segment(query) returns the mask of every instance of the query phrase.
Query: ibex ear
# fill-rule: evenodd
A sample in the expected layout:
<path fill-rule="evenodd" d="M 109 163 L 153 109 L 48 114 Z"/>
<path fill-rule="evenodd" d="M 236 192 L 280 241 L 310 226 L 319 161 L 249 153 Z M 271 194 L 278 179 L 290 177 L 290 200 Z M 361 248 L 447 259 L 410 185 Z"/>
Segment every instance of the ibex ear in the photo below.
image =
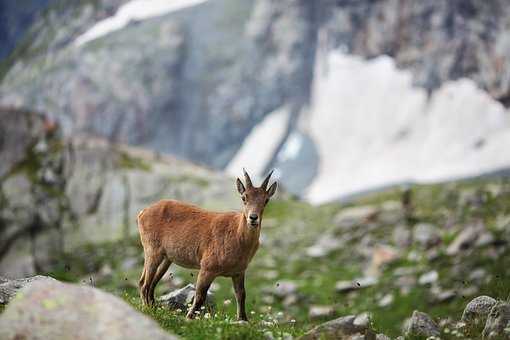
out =
<path fill-rule="evenodd" d="M 268 197 L 272 197 L 276 191 L 277 187 L 277 182 L 274 182 L 267 191 Z"/>
<path fill-rule="evenodd" d="M 242 195 L 245 191 L 245 187 L 239 178 L 237 178 L 236 183 L 237 188 L 238 192 Z"/>

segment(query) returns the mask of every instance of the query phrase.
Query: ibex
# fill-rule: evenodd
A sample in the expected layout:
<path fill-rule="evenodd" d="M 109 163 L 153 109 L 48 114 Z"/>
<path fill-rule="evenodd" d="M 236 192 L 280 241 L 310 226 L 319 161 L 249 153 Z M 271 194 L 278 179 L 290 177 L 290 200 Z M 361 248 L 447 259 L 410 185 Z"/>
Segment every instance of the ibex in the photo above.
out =
<path fill-rule="evenodd" d="M 264 208 L 277 189 L 277 181 L 267 189 L 272 171 L 264 180 L 260 187 L 254 187 L 248 173 L 243 169 L 246 186 L 237 177 L 236 186 L 243 202 L 242 212 L 210 212 L 196 206 L 174 200 L 162 200 L 139 212 L 137 220 L 141 241 L 144 251 L 144 268 L 139 282 L 140 296 L 145 305 L 154 305 L 154 288 L 172 263 L 176 263 L 182 267 L 199 270 L 193 304 L 187 314 L 187 319 L 192 319 L 204 303 L 210 285 L 217 276 L 224 276 L 232 278 L 237 304 L 237 319 L 247 321 L 245 306 L 245 272 L 249 263 L 259 247 L 259 238 Z"/>

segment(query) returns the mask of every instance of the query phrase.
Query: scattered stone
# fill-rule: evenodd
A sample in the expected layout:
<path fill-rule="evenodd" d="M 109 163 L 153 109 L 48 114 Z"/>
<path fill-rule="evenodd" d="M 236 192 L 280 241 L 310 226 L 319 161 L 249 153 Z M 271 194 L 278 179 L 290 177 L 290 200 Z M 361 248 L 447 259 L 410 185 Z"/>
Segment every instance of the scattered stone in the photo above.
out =
<path fill-rule="evenodd" d="M 375 340 L 376 338 L 375 334 L 368 328 L 368 325 L 356 325 L 355 321 L 357 317 L 354 315 L 350 315 L 335 319 L 317 326 L 309 331 L 299 339 L 303 340 L 334 339 L 366 339 Z"/>
<path fill-rule="evenodd" d="M 334 307 L 330 305 L 314 305 L 310 307 L 309 314 L 309 318 L 313 320 L 319 319 L 322 318 L 330 317 L 334 316 L 335 312 L 336 312 Z"/>
<path fill-rule="evenodd" d="M 510 333 L 507 328 L 510 328 L 510 303 L 500 302 L 493 306 L 489 314 L 484 328 L 482 334 L 484 339 L 510 339 Z"/>
<path fill-rule="evenodd" d="M 357 315 L 353 323 L 355 326 L 364 327 L 368 328 L 370 324 L 370 315 L 367 313 L 363 313 L 358 315 Z"/>
<path fill-rule="evenodd" d="M 34 281 L 21 290 L 0 316 L 0 339 L 8 340 L 21 339 L 81 339 L 85 340 L 100 339 L 120 340 L 127 339 L 139 339 L 166 340 L 177 339 L 176 337 L 162 330 L 156 322 L 135 310 L 121 299 L 98 289 L 87 286 L 61 283 L 55 280 L 46 279 Z"/>
<path fill-rule="evenodd" d="M 415 276 L 400 276 L 402 277 L 398 277 L 395 283 L 400 289 L 401 294 L 406 295 L 407 295 L 416 284 L 417 280 Z"/>
<path fill-rule="evenodd" d="M 478 296 L 469 302 L 466 306 L 463 312 L 461 320 L 466 323 L 470 327 L 476 327 L 480 325 L 480 324 L 484 324 L 493 306 L 497 305 L 497 300 L 491 297 L 487 296 Z"/>
<path fill-rule="evenodd" d="M 344 293 L 358 289 L 370 287 L 376 285 L 378 282 L 377 278 L 369 276 L 361 278 L 352 281 L 348 281 L 346 280 L 337 282 L 335 288 L 338 293 Z"/>
<path fill-rule="evenodd" d="M 476 284 L 481 284 L 488 276 L 487 272 L 483 268 L 480 268 L 473 270 L 469 275 L 468 277 L 470 281 Z"/>
<path fill-rule="evenodd" d="M 377 216 L 377 220 L 381 223 L 390 225 L 394 225 L 400 221 L 404 215 L 402 207 L 401 202 L 397 201 L 385 201 L 380 207 L 380 211 Z"/>
<path fill-rule="evenodd" d="M 391 340 L 391 338 L 383 334 L 380 333 L 376 335 L 376 340 Z"/>
<path fill-rule="evenodd" d="M 297 303 L 299 300 L 299 296 L 296 294 L 289 294 L 291 295 L 287 295 L 283 300 L 282 304 L 286 307 L 288 307 L 297 304 Z"/>
<path fill-rule="evenodd" d="M 416 274 L 418 271 L 419 270 L 415 267 L 398 267 L 400 268 L 396 268 L 393 273 L 394 273 L 395 276 L 407 276 Z"/>
<path fill-rule="evenodd" d="M 456 292 L 453 290 L 447 289 L 449 290 L 444 290 L 440 287 L 436 285 L 432 287 L 431 292 L 434 302 L 439 303 L 441 303 L 449 301 L 453 299 L 457 296 Z"/>
<path fill-rule="evenodd" d="M 464 288 L 463 288 L 459 291 L 459 295 L 464 297 L 468 297 L 476 295 L 478 293 L 478 289 L 476 286 L 472 285 L 469 286 Z"/>
<path fill-rule="evenodd" d="M 378 306 L 383 308 L 386 307 L 390 306 L 394 301 L 394 295 L 390 293 L 385 295 L 379 300 L 378 305 Z"/>
<path fill-rule="evenodd" d="M 315 244 L 311 246 L 306 249 L 306 254 L 310 257 L 315 258 L 319 258 L 324 257 L 328 255 L 334 251 L 339 249 L 345 244 L 340 239 L 336 238 L 332 235 L 325 234 L 320 237 L 315 243 Z"/>
<path fill-rule="evenodd" d="M 402 248 L 406 248 L 410 246 L 412 242 L 412 234 L 409 226 L 403 225 L 399 225 L 394 228 L 392 237 L 394 244 L 398 247 Z"/>
<path fill-rule="evenodd" d="M 439 244 L 441 240 L 440 234 L 438 229 L 435 225 L 427 223 L 419 223 L 414 227 L 413 236 L 414 241 L 418 243 L 425 248 L 429 248 Z"/>
<path fill-rule="evenodd" d="M 9 303 L 12 298 L 16 295 L 19 290 L 28 285 L 36 282 L 57 281 L 51 277 L 38 275 L 39 276 L 27 277 L 29 278 L 15 279 L 11 280 L 0 276 L 0 305 L 4 305 Z"/>
<path fill-rule="evenodd" d="M 447 255 L 455 255 L 464 250 L 469 248 L 473 246 L 483 229 L 483 225 L 479 224 L 478 225 L 472 226 L 467 227 L 460 232 L 456 237 L 453 242 L 449 245 L 446 251 Z"/>
<path fill-rule="evenodd" d="M 434 283 L 438 281 L 439 276 L 438 272 L 434 270 L 423 274 L 419 277 L 418 282 L 421 285 L 425 285 Z"/>
<path fill-rule="evenodd" d="M 277 282 L 275 287 L 271 290 L 272 294 L 279 298 L 284 298 L 289 295 L 294 294 L 297 292 L 297 285 L 295 282 L 286 280 L 282 280 Z"/>
<path fill-rule="evenodd" d="M 275 299 L 273 295 L 263 295 L 261 300 L 262 300 L 263 303 L 268 305 L 272 305 L 275 301 Z"/>
<path fill-rule="evenodd" d="M 440 331 L 436 323 L 432 320 L 430 316 L 422 312 L 414 311 L 411 317 L 407 323 L 406 330 L 405 329 L 406 336 L 428 337 L 435 336 L 437 337 L 440 336 Z"/>
<path fill-rule="evenodd" d="M 161 304 L 173 310 L 179 309 L 185 312 L 188 308 L 188 305 L 192 303 L 194 298 L 195 292 L 195 287 L 193 284 L 189 284 L 184 287 L 168 293 L 162 296 L 157 299 Z M 213 295 L 210 289 L 207 294 L 205 305 L 207 310 L 210 311 L 214 310 L 215 305 Z"/>
<path fill-rule="evenodd" d="M 367 274 L 374 277 L 380 275 L 381 269 L 384 265 L 391 263 L 399 258 L 400 256 L 399 252 L 394 248 L 389 246 L 381 245 L 377 245 L 373 250 L 372 254 L 371 263 L 367 271 Z"/>
<path fill-rule="evenodd" d="M 337 226 L 342 229 L 350 229 L 353 227 L 374 219 L 377 215 L 380 210 L 373 206 L 359 206 L 357 207 L 352 207 L 344 209 L 335 216 L 334 221 Z"/>

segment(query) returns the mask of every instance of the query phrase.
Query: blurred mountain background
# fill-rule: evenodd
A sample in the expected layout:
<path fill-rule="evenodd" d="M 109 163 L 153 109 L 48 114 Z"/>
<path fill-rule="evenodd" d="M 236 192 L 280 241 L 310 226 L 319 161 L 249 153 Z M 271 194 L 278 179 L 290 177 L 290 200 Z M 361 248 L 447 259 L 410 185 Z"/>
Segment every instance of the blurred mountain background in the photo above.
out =
<path fill-rule="evenodd" d="M 1 36 L 7 38 L 1 52 L 4 57 L 1 70 L 0 105 L 23 107 L 44 112 L 61 125 L 65 136 L 84 135 L 100 136 L 112 141 L 140 146 L 234 174 L 244 165 L 261 177 L 270 168 L 280 169 L 282 181 L 289 191 L 318 203 L 397 183 L 438 181 L 479 175 L 508 169 L 510 155 L 504 150 L 510 135 L 507 105 L 510 91 L 510 70 L 509 8 L 504 1 L 429 1 L 408 3 L 404 1 L 243 1 L 223 0 L 197 1 L 155 2 L 148 11 L 144 2 L 106 1 L 27 1 L 24 6 L 3 4 Z"/>
<path fill-rule="evenodd" d="M 213 209 L 238 209 L 233 180 L 244 166 L 258 180 L 274 167 L 283 189 L 274 207 L 268 206 L 266 249 L 254 265 L 258 278 L 252 289 L 282 309 L 306 323 L 283 330 L 297 336 L 323 316 L 371 311 L 380 329 L 396 336 L 405 316 L 432 303 L 431 313 L 438 318 L 460 312 L 472 296 L 483 293 L 503 299 L 508 292 L 508 264 L 494 260 L 508 255 L 509 187 L 506 178 L 510 165 L 510 8 L 506 0 L 438 0 L 430 1 L 382 0 L 20 0 L 0 0 L 0 275 L 19 277 L 42 273 L 75 282 L 88 275 L 97 277 L 100 287 L 136 296 L 136 282 L 141 260 L 134 217 L 140 209 L 161 198 L 182 199 Z M 370 277 L 366 294 L 349 293 L 346 305 L 331 298 L 341 281 Z M 290 281 L 291 293 L 277 293 L 267 287 L 282 279 Z M 458 280 L 477 270 L 476 288 L 469 291 Z M 332 307 L 316 319 L 310 316 L 315 305 Z M 418 283 L 420 276 L 434 272 L 432 282 Z M 229 296 L 224 283 L 218 296 Z M 175 332 L 174 320 L 164 327 Z M 113 256 L 119 243 L 125 250 Z M 297 249 L 306 257 L 290 256 Z M 178 334 L 191 331 L 189 325 Z"/>

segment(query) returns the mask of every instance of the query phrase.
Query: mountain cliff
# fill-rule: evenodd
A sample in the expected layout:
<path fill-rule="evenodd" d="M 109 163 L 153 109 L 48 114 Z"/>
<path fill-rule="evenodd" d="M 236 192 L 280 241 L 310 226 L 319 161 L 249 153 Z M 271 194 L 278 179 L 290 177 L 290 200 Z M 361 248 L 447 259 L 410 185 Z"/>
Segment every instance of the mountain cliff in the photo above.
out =
<path fill-rule="evenodd" d="M 176 1 L 174 8 L 156 0 L 151 13 L 140 1 L 110 1 L 102 0 L 60 4 L 61 10 L 50 7 L 33 24 L 23 46 L 16 49 L 6 64 L 0 91 L 0 104 L 29 107 L 45 112 L 61 123 L 65 135 L 98 135 L 114 141 L 142 146 L 235 173 L 242 166 L 253 168 L 260 174 L 275 166 L 283 173 L 282 180 L 290 190 L 317 203 L 395 183 L 465 177 L 506 169 L 510 160 L 497 156 L 509 132 L 507 105 L 510 86 L 510 34 L 510 12 L 504 1 L 426 1 L 409 3 L 397 0 L 362 1 L 246 0 Z M 370 169 L 381 169 L 374 180 Z"/>

